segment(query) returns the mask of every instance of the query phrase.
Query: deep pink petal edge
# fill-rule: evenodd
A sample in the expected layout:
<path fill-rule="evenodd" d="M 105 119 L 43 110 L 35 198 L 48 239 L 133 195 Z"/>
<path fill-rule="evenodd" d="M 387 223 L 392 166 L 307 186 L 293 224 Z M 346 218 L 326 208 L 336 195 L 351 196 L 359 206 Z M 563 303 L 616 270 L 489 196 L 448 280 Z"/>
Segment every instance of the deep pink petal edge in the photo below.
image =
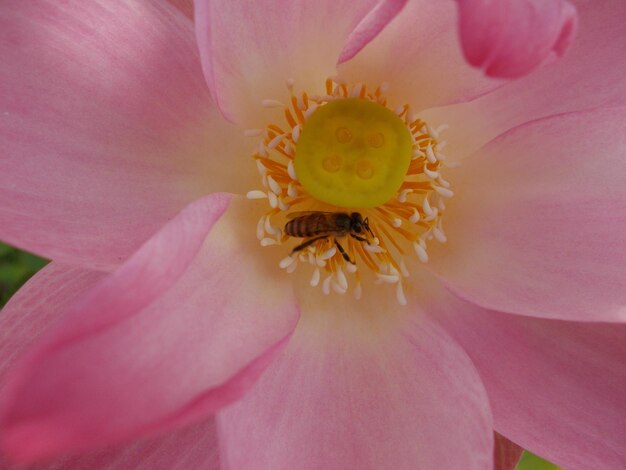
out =
<path fill-rule="evenodd" d="M 459 21 L 460 33 L 464 54 L 471 64 L 484 70 L 487 75 L 495 77 L 514 78 L 525 75 L 542 63 L 552 55 L 562 56 L 572 42 L 577 27 L 577 15 L 575 7 L 565 0 L 499 0 L 495 2 L 486 0 L 457 0 L 460 16 Z"/>

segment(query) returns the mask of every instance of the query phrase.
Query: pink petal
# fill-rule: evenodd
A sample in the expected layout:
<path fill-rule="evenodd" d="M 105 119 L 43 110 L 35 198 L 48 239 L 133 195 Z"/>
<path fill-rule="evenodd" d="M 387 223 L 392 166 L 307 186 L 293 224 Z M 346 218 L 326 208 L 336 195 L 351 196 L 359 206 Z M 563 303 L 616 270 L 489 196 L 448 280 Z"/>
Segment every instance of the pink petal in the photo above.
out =
<path fill-rule="evenodd" d="M 523 125 L 496 139 L 467 160 L 454 186 L 456 193 L 445 216 L 448 243 L 432 249 L 432 263 L 448 286 L 460 295 L 483 307 L 508 312 L 542 317 L 589 321 L 626 321 L 626 176 L 626 108 L 608 108 L 556 116 Z"/>
<path fill-rule="evenodd" d="M 159 432 L 203 419 L 218 408 L 240 397 L 253 383 L 294 327 L 297 311 L 287 280 L 271 278 L 270 269 L 257 254 L 259 249 L 253 232 L 250 240 L 241 234 L 241 221 L 249 207 L 239 203 L 233 205 L 202 242 L 225 206 L 226 199 L 218 195 L 198 201 L 186 209 L 116 271 L 80 298 L 71 308 L 58 328 L 54 329 L 22 363 L 10 381 L 2 413 L 2 445 L 15 459 L 28 460 L 110 444 L 137 436 Z"/>
<path fill-rule="evenodd" d="M 0 389 L 4 386 L 6 375 L 18 357 L 22 355 L 38 341 L 43 333 L 57 321 L 61 315 L 67 311 L 79 296 L 102 280 L 105 274 L 100 272 L 65 266 L 53 261 L 37 273 L 11 298 L 1 311 L 0 320 Z"/>
<path fill-rule="evenodd" d="M 493 447 L 490 411 L 482 386 L 470 361 L 447 335 L 422 315 L 412 316 L 411 323 L 394 310 L 381 311 L 374 304 L 334 299 L 319 298 L 303 308 L 303 316 L 297 330 L 283 354 L 272 364 L 250 393 L 236 404 L 217 413 L 221 460 L 226 468 L 283 469 L 375 469 L 458 468 L 483 470 L 491 467 Z"/>
<path fill-rule="evenodd" d="M 193 20 L 193 11 L 194 7 L 193 4 L 193 0 L 168 0 L 168 2 L 172 4 L 188 17 Z"/>
<path fill-rule="evenodd" d="M 520 445 L 569 470 L 614 469 L 626 467 L 626 428 L 624 424 L 626 417 L 626 368 L 626 324 L 582 323 L 539 319 L 486 311 L 448 295 L 446 303 L 431 310 L 466 350 L 476 365 L 485 384 L 494 413 L 495 429 Z"/>
<path fill-rule="evenodd" d="M 375 38 L 355 57 L 340 67 L 341 77 L 350 82 L 365 82 L 372 86 L 388 82 L 394 106 L 408 103 L 413 111 L 419 111 L 432 106 L 438 106 L 470 100 L 501 86 L 503 82 L 486 77 L 482 72 L 470 66 L 463 56 L 457 33 L 456 10 L 454 3 L 428 0 L 415 0 L 408 3 L 405 9 Z"/>
<path fill-rule="evenodd" d="M 220 470 L 219 462 L 218 445 L 215 424 L 211 419 L 156 438 L 142 439 L 123 446 L 112 447 L 105 450 L 97 451 L 72 457 L 62 457 L 58 459 L 28 466 L 28 470 L 76 470 L 80 469 L 89 470 L 93 469 L 102 470 L 170 470 L 174 468 L 187 469 Z M 13 465 L 0 457 L 0 467 L 4 470 L 25 470 L 24 466 L 19 464 Z"/>
<path fill-rule="evenodd" d="M 580 20 L 579 30 L 570 50 L 563 58 L 553 63 L 547 64 L 528 76 L 511 82 L 477 100 L 452 107 L 430 110 L 422 116 L 436 126 L 446 122 L 450 126 L 444 137 L 448 144 L 445 153 L 451 157 L 459 158 L 470 154 L 495 137 L 522 123 L 560 113 L 589 109 L 605 105 L 618 105 L 626 103 L 626 62 L 623 58 L 626 47 L 626 37 L 623 20 L 626 16 L 626 2 L 619 0 L 601 0 L 590 2 L 577 2 L 576 6 Z"/>
<path fill-rule="evenodd" d="M 73 264 L 111 268 L 135 250 L 164 223 L 195 198 L 212 191 L 243 189 L 235 181 L 244 179 L 236 165 L 224 165 L 220 157 L 244 155 L 250 153 L 241 142 L 241 131 L 226 125 L 212 107 L 202 75 L 191 22 L 166 3 L 113 0 L 105 2 L 66 1 L 62 2 L 37 0 L 26 2 L 4 2 L 0 10 L 0 90 L 0 153 L 3 159 L 0 174 L 0 239 L 51 258 Z"/>
<path fill-rule="evenodd" d="M 37 273 L 7 304 L 0 315 L 0 391 L 4 385 L 6 372 L 25 351 L 34 344 L 62 313 L 66 312 L 81 294 L 98 283 L 106 274 L 61 265 L 53 262 Z M 30 467 L 34 470 L 91 468 L 104 469 L 169 469 L 175 466 L 214 469 L 220 468 L 214 422 L 210 421 L 200 423 L 160 437 L 140 440 L 121 447 L 114 447 L 74 457 L 65 457 L 50 463 L 44 463 Z M 0 457 L 0 468 L 8 470 L 24 469 L 22 465 L 13 465 Z"/>
<path fill-rule="evenodd" d="M 494 470 L 514 470 L 519 462 L 524 450 L 524 449 L 500 434 L 496 432 L 494 434 Z"/>
<path fill-rule="evenodd" d="M 225 116 L 232 121 L 257 127 L 266 125 L 261 104 L 263 99 L 288 100 L 289 96 L 285 84 L 288 79 L 295 79 L 296 87 L 314 94 L 323 93 L 325 79 L 336 74 L 336 64 L 339 58 L 344 60 L 357 52 L 384 27 L 402 7 L 407 0 L 328 0 L 313 2 L 302 0 L 282 0 L 269 3 L 259 2 L 235 2 L 228 0 L 197 0 L 195 6 L 196 32 L 205 75 L 213 96 Z"/>
<path fill-rule="evenodd" d="M 498 77 L 514 78 L 527 74 L 553 54 L 561 56 L 571 43 L 576 29 L 577 17 L 575 8 L 568 2 L 564 0 L 457 0 L 460 16 L 460 31 L 463 48 L 466 58 L 471 64 L 484 70 L 487 75 Z"/>

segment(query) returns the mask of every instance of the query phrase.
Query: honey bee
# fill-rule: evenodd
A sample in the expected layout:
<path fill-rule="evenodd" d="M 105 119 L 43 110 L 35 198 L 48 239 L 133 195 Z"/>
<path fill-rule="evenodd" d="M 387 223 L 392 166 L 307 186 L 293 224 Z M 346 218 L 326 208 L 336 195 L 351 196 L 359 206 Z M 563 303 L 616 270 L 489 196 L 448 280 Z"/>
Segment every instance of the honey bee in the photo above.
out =
<path fill-rule="evenodd" d="M 356 212 L 349 213 L 337 212 L 308 211 L 310 212 L 296 212 L 288 215 L 289 220 L 286 224 L 284 230 L 288 236 L 308 239 L 294 248 L 291 253 L 292 255 L 308 247 L 319 240 L 333 238 L 336 247 L 347 262 L 354 264 L 337 239 L 348 235 L 359 241 L 368 241 L 366 237 L 368 232 L 374 238 L 374 234 L 370 228 L 368 218 L 364 219 L 360 213 Z"/>

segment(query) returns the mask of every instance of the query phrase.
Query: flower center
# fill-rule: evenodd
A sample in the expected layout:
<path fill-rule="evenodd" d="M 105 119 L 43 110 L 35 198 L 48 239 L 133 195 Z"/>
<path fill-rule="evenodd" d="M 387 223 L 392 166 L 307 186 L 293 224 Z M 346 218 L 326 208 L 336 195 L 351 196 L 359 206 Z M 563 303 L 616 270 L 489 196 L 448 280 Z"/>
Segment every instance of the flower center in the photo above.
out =
<path fill-rule="evenodd" d="M 411 160 L 412 141 L 410 133 L 402 120 L 390 110 L 380 104 L 362 99 L 352 98 L 332 101 L 314 111 L 308 119 L 301 133 L 296 146 L 294 164 L 300 182 L 307 193 L 320 201 L 344 208 L 372 208 L 384 204 L 394 196 L 404 179 Z"/>
<path fill-rule="evenodd" d="M 409 274 L 404 258 L 411 253 L 424 263 L 428 261 L 427 244 L 433 238 L 440 242 L 446 241 L 442 225 L 442 215 L 445 208 L 444 199 L 453 196 L 449 183 L 441 176 L 445 156 L 440 152 L 444 145 L 438 138 L 439 130 L 434 130 L 412 112 L 406 104 L 393 109 L 388 106 L 384 85 L 370 91 L 362 84 L 351 86 L 328 79 L 324 96 L 310 96 L 306 93 L 294 94 L 292 82 L 287 82 L 291 97 L 289 105 L 272 100 L 264 100 L 264 106 L 284 108 L 284 124 L 269 124 L 264 130 L 248 131 L 248 135 L 261 135 L 261 142 L 253 156 L 262 179 L 263 189 L 248 192 L 249 199 L 267 199 L 270 207 L 257 223 L 257 234 L 262 246 L 289 244 L 288 253 L 279 266 L 290 273 L 301 263 L 312 266 L 311 287 L 321 285 L 324 294 L 352 292 L 359 299 L 363 281 L 373 273 L 373 282 L 394 285 L 399 304 L 406 304 L 405 281 Z"/>

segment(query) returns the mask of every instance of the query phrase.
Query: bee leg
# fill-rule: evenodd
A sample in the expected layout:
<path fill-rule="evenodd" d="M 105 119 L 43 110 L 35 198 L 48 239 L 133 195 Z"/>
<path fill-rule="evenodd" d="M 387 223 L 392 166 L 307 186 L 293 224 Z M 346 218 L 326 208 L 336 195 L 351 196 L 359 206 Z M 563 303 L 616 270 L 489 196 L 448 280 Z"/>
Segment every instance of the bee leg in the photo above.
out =
<path fill-rule="evenodd" d="M 362 237 L 359 236 L 351 233 L 350 236 L 354 238 L 359 241 L 363 242 L 367 242 L 368 240 L 366 238 Z"/>
<path fill-rule="evenodd" d="M 344 248 L 340 245 L 338 241 L 335 238 L 334 242 L 337 248 L 341 254 L 345 261 L 346 261 L 352 264 L 355 264 L 355 262 L 350 259 L 349 255 L 345 252 Z"/>
<path fill-rule="evenodd" d="M 304 249 L 308 247 L 317 241 L 329 238 L 327 237 L 329 236 L 325 235 L 324 236 L 320 236 L 318 237 L 312 238 L 298 245 L 291 251 L 291 255 Z"/>

